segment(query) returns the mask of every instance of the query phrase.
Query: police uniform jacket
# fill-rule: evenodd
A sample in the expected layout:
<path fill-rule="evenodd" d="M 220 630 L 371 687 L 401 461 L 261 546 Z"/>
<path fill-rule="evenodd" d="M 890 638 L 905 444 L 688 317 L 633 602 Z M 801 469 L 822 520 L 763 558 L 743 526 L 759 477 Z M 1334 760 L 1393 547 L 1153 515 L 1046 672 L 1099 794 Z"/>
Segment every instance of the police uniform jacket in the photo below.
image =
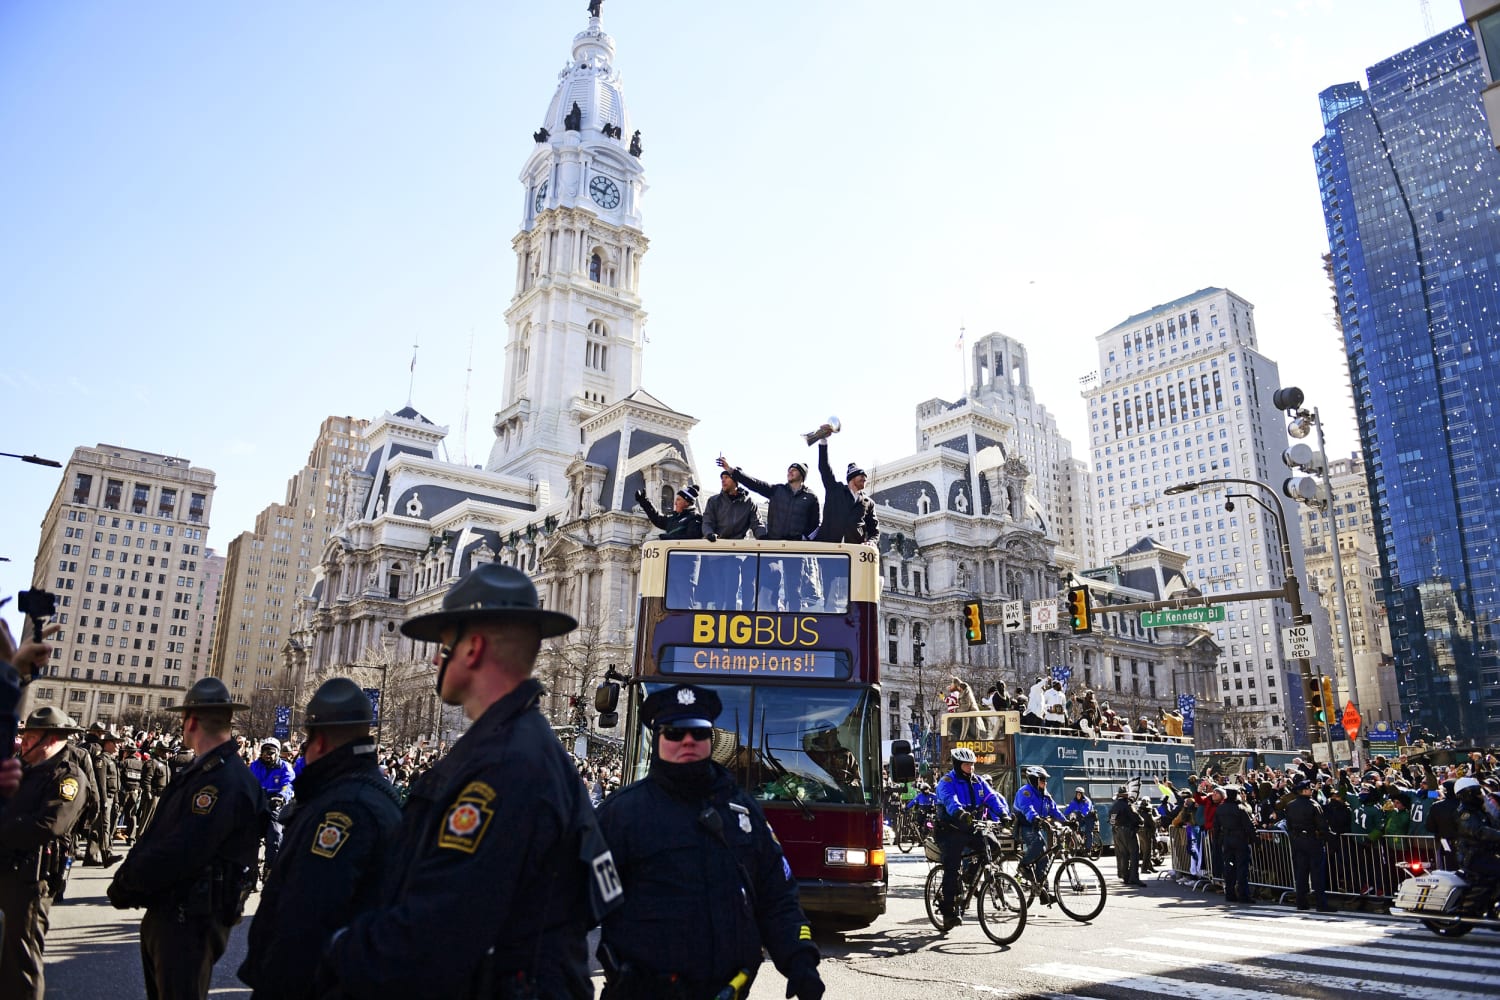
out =
<path fill-rule="evenodd" d="M 96 773 L 99 783 L 99 791 L 104 801 L 112 805 L 118 797 L 120 788 L 120 775 L 118 763 L 112 756 L 101 751 L 94 758 Z"/>
<path fill-rule="evenodd" d="M 1110 811 L 1110 825 L 1120 828 L 1134 830 L 1140 828 L 1141 820 L 1133 805 L 1128 798 L 1116 797 Z"/>
<path fill-rule="evenodd" d="M 287 822 L 282 847 L 264 890 L 248 935 L 248 953 L 237 975 L 254 989 L 254 996 L 299 1000 L 317 997 L 313 980 L 327 940 L 356 915 L 379 904 L 382 877 L 390 860 L 388 850 L 402 818 L 395 790 L 380 773 L 373 742 L 361 741 L 339 747 L 307 768 L 295 783 L 296 797 L 283 815 Z"/>
<path fill-rule="evenodd" d="M 734 469 L 731 473 L 736 482 L 748 489 L 768 499 L 766 523 L 768 539 L 800 541 L 812 537 L 820 522 L 820 506 L 818 498 L 805 487 L 794 491 L 787 483 L 770 484 Z"/>
<path fill-rule="evenodd" d="M 170 770 L 164 760 L 153 757 L 145 761 L 145 769 L 144 786 L 148 795 L 159 797 L 165 790 L 170 780 Z"/>
<path fill-rule="evenodd" d="M 692 801 L 673 793 L 655 776 L 637 782 L 608 797 L 599 809 L 599 820 L 614 857 L 624 890 L 623 905 L 603 921 L 601 938 L 621 963 L 651 975 L 676 974 L 690 986 L 717 991 L 743 968 L 753 976 L 760 966 L 763 945 L 783 975 L 817 962 L 818 953 L 799 902 L 797 886 L 778 843 L 757 803 L 736 784 L 729 772 L 715 762 L 713 782 L 706 797 Z"/>
<path fill-rule="evenodd" d="M 1461 867 L 1469 867 L 1477 855 L 1486 854 L 1493 856 L 1500 851 L 1500 831 L 1491 824 L 1482 806 L 1474 806 L 1464 803 L 1460 807 L 1454 820 L 1454 831 L 1456 835 L 1455 850 Z"/>
<path fill-rule="evenodd" d="M 592 1000 L 585 937 L 593 923 L 588 900 L 588 870 L 578 859 L 590 836 L 599 837 L 585 787 L 537 705 L 545 689 L 530 678 L 486 710 L 442 759 L 411 785 L 379 908 L 358 917 L 332 942 L 327 963 L 342 992 L 355 997 L 452 998 L 475 996 L 487 980 L 513 979 L 518 970 L 533 977 L 540 997 Z"/>
<path fill-rule="evenodd" d="M 1242 849 L 1250 846 L 1255 836 L 1255 826 L 1248 811 L 1238 802 L 1231 803 L 1226 800 L 1216 811 L 1212 833 L 1224 847 Z"/>
<path fill-rule="evenodd" d="M 726 494 L 721 491 L 712 495 L 706 503 L 701 528 L 704 536 L 712 535 L 729 540 L 742 539 L 758 533 L 761 528 L 758 510 L 745 489 L 739 488 L 732 494 Z"/>
<path fill-rule="evenodd" d="M 652 524 L 662 531 L 661 538 L 672 540 L 688 540 L 702 538 L 703 517 L 696 509 L 689 507 L 680 512 L 673 511 L 660 515 L 648 499 L 641 501 L 640 506 Z"/>
<path fill-rule="evenodd" d="M 47 760 L 24 769 L 20 786 L 14 796 L 4 802 L 0 815 L 0 876 L 15 871 L 29 872 L 34 877 L 39 853 L 49 842 L 68 839 L 84 812 L 89 792 L 88 779 L 79 761 L 64 749 Z"/>
<path fill-rule="evenodd" d="M 165 790 L 150 825 L 123 861 L 107 893 L 116 908 L 139 906 L 155 908 L 185 903 L 195 882 L 216 871 L 236 879 L 256 864 L 259 841 L 264 832 L 267 808 L 262 790 L 236 752 L 235 740 L 230 739 L 197 757 Z"/>
<path fill-rule="evenodd" d="M 845 483 L 838 481 L 829 465 L 826 442 L 820 442 L 818 464 L 825 491 L 823 519 L 815 540 L 836 543 L 844 542 L 856 544 L 874 540 L 879 536 L 873 501 L 863 492 L 857 494 Z"/>
<path fill-rule="evenodd" d="M 121 761 L 120 766 L 122 793 L 126 796 L 130 796 L 141 791 L 145 768 L 145 762 L 132 752 Z"/>
<path fill-rule="evenodd" d="M 1322 837 L 1328 835 L 1329 829 L 1321 807 L 1310 797 L 1299 795 L 1285 809 L 1287 831 L 1294 836 L 1313 837 Z"/>

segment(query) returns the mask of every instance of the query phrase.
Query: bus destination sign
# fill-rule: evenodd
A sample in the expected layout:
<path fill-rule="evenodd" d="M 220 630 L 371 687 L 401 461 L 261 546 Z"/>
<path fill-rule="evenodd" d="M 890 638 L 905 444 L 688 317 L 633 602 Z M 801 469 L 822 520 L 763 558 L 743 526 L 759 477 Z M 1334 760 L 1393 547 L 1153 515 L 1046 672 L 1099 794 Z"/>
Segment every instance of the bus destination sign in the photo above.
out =
<path fill-rule="evenodd" d="M 734 676 L 801 679 L 846 679 L 851 675 L 847 654 L 839 651 L 775 648 L 697 647 L 669 646 L 662 649 L 658 668 L 665 674 L 710 677 Z"/>

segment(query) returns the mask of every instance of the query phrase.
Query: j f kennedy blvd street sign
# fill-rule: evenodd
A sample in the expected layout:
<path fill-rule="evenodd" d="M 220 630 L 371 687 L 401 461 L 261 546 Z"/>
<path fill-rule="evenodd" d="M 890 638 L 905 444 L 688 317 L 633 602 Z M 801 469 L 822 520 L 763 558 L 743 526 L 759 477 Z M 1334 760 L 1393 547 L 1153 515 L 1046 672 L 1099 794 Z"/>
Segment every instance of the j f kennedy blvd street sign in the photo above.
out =
<path fill-rule="evenodd" d="M 1169 626 L 1189 624 L 1202 624 L 1226 621 L 1227 615 L 1226 608 L 1222 605 L 1140 612 L 1140 627 L 1148 629 Z"/>

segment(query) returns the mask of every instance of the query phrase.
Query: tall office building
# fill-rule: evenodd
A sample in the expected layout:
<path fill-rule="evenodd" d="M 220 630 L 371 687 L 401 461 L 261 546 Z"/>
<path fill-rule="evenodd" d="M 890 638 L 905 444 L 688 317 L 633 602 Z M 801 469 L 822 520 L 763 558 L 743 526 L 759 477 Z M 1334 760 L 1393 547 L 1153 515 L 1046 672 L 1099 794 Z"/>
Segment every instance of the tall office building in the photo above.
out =
<path fill-rule="evenodd" d="M 209 547 L 205 552 L 195 605 L 189 684 L 212 674 L 211 666 L 214 634 L 217 623 L 221 592 L 226 564 L 226 558 Z"/>
<path fill-rule="evenodd" d="M 95 721 L 143 726 L 168 723 L 172 717 L 161 711 L 176 704 L 192 680 L 187 657 L 193 634 L 216 474 L 177 457 L 102 444 L 75 449 L 43 521 L 33 580 L 58 595 L 58 632 L 46 674 L 26 688 L 29 706 L 55 705 L 86 725 Z"/>
<path fill-rule="evenodd" d="M 343 513 L 343 473 L 362 464 L 367 445 L 361 439 L 366 420 L 331 415 L 323 421 L 305 466 L 288 481 L 284 502 L 271 504 L 258 515 L 253 530 L 242 533 L 230 542 L 223 571 L 224 580 L 212 648 L 212 672 L 223 679 L 237 699 L 252 704 L 258 713 L 255 722 L 264 723 L 262 705 L 287 704 L 294 698 L 291 682 L 284 676 L 283 646 L 293 631 L 299 596 L 311 588 L 313 569 L 323 556 L 326 543 Z"/>
<path fill-rule="evenodd" d="M 1252 497 L 1267 502 L 1260 490 L 1236 484 L 1166 495 L 1166 488 L 1230 477 L 1272 483 L 1285 476 L 1278 457 L 1285 440 L 1282 418 L 1270 399 L 1280 383 L 1276 364 L 1259 353 L 1252 304 L 1225 288 L 1206 288 L 1131 316 L 1097 338 L 1099 369 L 1086 382 L 1093 471 L 1091 490 L 1101 551 L 1119 554 L 1146 538 L 1190 557 L 1182 575 L 1207 595 L 1279 588 L 1285 581 L 1281 537 L 1275 520 Z M 1263 746 L 1305 745 L 1303 703 L 1296 663 L 1283 658 L 1279 631 L 1292 622 L 1291 608 L 1279 599 L 1229 604 L 1227 621 L 1214 627 L 1219 656 L 1219 690 L 1229 730 L 1251 735 Z M 1301 547 L 1292 522 L 1286 541 L 1295 568 L 1301 561 Z"/>
<path fill-rule="evenodd" d="M 1480 104 L 1485 78 L 1471 31 L 1460 25 L 1368 68 L 1368 87 L 1345 82 L 1320 94 L 1325 132 L 1314 149 L 1363 454 L 1367 467 L 1395 668 L 1405 717 L 1438 733 L 1492 743 L 1500 734 L 1500 659 L 1493 634 L 1500 607 L 1500 433 L 1495 420 L 1500 398 L 1494 373 L 1500 354 L 1495 328 L 1500 311 L 1500 157 L 1494 148 Z"/>

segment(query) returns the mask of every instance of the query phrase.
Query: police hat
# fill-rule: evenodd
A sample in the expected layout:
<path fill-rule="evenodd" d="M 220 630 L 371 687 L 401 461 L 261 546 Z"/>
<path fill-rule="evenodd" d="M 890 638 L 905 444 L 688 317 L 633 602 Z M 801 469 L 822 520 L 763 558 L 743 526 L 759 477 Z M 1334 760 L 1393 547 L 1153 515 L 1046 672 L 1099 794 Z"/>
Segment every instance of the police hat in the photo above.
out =
<path fill-rule="evenodd" d="M 222 680 L 216 677 L 209 676 L 201 679 L 191 686 L 180 705 L 164 707 L 165 711 L 185 713 L 203 709 L 216 709 L 232 711 L 247 710 L 248 705 L 232 701 L 230 693 Z"/>
<path fill-rule="evenodd" d="M 541 638 L 556 637 L 577 628 L 577 621 L 567 614 L 541 609 L 536 589 L 531 580 L 519 570 L 495 563 L 485 563 L 475 568 L 450 588 L 442 602 L 442 610 L 412 618 L 401 626 L 401 633 L 420 641 L 439 642 L 444 629 L 457 626 L 465 622 L 484 622 L 494 624 L 521 622 L 535 625 Z"/>
<path fill-rule="evenodd" d="M 1313 788 L 1311 783 L 1306 777 L 1297 777 L 1291 784 L 1291 790 L 1298 793 Z"/>
<path fill-rule="evenodd" d="M 686 728 L 711 727 L 721 712 L 722 704 L 718 695 L 710 689 L 684 684 L 678 684 L 653 693 L 644 701 L 641 711 L 642 722 L 654 729 L 664 725 Z"/>
<path fill-rule="evenodd" d="M 344 677 L 337 677 L 324 682 L 314 694 L 307 707 L 304 728 L 310 730 L 320 727 L 363 724 L 367 726 L 373 723 L 374 718 L 370 699 L 354 680 Z"/>
<path fill-rule="evenodd" d="M 43 706 L 30 713 L 22 727 L 23 731 L 36 732 L 80 733 L 84 731 L 72 718 L 53 706 Z"/>

